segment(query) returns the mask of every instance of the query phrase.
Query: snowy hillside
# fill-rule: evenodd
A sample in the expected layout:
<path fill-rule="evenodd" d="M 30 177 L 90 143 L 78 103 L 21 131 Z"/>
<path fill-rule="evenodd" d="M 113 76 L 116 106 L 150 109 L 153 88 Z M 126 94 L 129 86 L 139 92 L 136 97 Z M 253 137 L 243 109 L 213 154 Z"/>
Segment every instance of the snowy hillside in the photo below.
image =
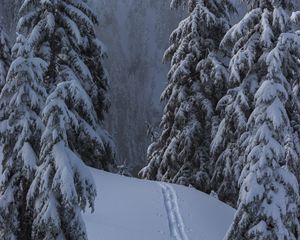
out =
<path fill-rule="evenodd" d="M 188 240 L 221 240 L 232 221 L 234 213 L 233 209 L 213 198 L 201 192 L 183 187 L 154 182 L 144 181 L 132 178 L 128 178 L 92 169 L 91 169 L 97 186 L 98 196 L 96 203 L 96 210 L 94 214 L 85 214 L 85 220 L 87 227 L 89 239 L 94 240 L 102 239 L 107 240 Z"/>
<path fill-rule="evenodd" d="M 221 240 L 232 222 L 234 210 L 225 204 L 205 194 L 195 190 L 180 186 L 129 178 L 93 169 L 90 169 L 93 175 L 97 188 L 98 196 L 96 200 L 94 213 L 86 212 L 84 217 L 88 233 L 89 240 L 166 240 Z M 0 162 L 3 159 L 0 153 Z"/>

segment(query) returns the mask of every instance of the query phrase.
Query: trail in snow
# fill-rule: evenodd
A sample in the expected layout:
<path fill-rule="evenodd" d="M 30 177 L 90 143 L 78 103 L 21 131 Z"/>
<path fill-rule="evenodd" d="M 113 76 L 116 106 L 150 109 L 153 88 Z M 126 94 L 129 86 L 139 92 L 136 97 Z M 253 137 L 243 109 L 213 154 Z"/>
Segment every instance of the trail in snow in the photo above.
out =
<path fill-rule="evenodd" d="M 176 193 L 172 186 L 169 185 L 165 183 L 159 183 L 160 188 L 161 187 L 164 200 L 164 202 L 167 213 L 169 223 L 169 227 L 172 240 L 189 240 L 189 239 L 185 231 L 185 227 L 180 211 L 178 204 L 178 201 Z"/>

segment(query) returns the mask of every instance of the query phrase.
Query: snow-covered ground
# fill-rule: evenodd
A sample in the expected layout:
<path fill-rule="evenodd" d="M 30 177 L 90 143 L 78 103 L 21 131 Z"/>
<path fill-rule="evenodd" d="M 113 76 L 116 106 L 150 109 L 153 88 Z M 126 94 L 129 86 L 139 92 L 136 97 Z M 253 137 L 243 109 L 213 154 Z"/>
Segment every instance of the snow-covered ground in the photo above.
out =
<path fill-rule="evenodd" d="M 89 239 L 94 240 L 102 239 L 107 240 L 115 240 L 119 239 L 126 240 L 221 240 L 226 232 L 233 219 L 234 211 L 233 209 L 217 200 L 205 194 L 195 190 L 180 186 L 166 184 L 129 178 L 100 171 L 91 169 L 93 175 L 96 182 L 98 194 L 96 202 L 96 210 L 93 214 L 85 213 L 85 219 L 87 227 Z"/>
<path fill-rule="evenodd" d="M 234 213 L 234 209 L 219 201 L 214 198 L 196 190 L 180 186 L 125 177 L 93 169 L 90 169 L 94 177 L 97 188 L 98 195 L 95 206 L 96 208 L 94 213 L 85 213 L 84 217 L 88 233 L 89 240 L 177 240 L 222 240 L 233 219 Z M 0 147 L 0 164 L 2 160 L 1 147 Z"/>

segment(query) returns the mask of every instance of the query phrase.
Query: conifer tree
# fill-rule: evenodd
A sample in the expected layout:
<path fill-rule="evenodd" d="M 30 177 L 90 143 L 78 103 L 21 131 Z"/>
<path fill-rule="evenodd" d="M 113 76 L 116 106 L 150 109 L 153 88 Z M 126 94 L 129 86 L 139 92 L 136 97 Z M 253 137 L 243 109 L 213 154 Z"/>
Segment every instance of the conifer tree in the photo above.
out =
<path fill-rule="evenodd" d="M 39 152 L 40 135 L 45 128 L 39 116 L 42 107 L 47 95 L 43 83 L 43 75 L 47 68 L 46 62 L 39 58 L 34 57 L 30 48 L 26 43 L 23 36 L 20 35 L 14 47 L 15 60 L 11 64 L 8 74 L 7 79 L 0 96 L 0 109 L 2 109 L 0 116 L 0 135 L 3 146 L 2 178 L 0 184 L 0 238 L 5 240 L 8 239 L 31 239 L 31 231 L 32 214 L 31 209 L 27 207 L 27 193 L 36 169 L 36 164 Z"/>
<path fill-rule="evenodd" d="M 216 106 L 220 113 L 221 120 L 213 139 L 210 148 L 213 162 L 212 167 L 212 177 L 211 182 L 212 188 L 218 195 L 219 199 L 235 207 L 237 202 L 239 188 L 238 183 L 241 172 L 244 165 L 244 157 L 245 147 L 247 146 L 248 134 L 246 130 L 247 123 L 249 116 L 253 109 L 253 97 L 257 88 L 261 63 L 256 46 L 259 37 L 255 34 L 249 36 L 248 30 L 256 24 L 260 15 L 261 14 L 255 9 L 245 15 L 245 21 L 241 21 L 230 29 L 226 34 L 220 46 L 228 56 L 232 55 L 229 64 L 229 70 L 228 91 L 220 100 Z M 243 40 L 249 38 L 248 42 L 243 42 Z M 239 41 L 235 39 L 240 37 Z M 243 44 L 242 47 L 238 44 Z"/>
<path fill-rule="evenodd" d="M 300 73 L 300 68 L 298 62 L 293 60 L 294 55 L 290 55 L 288 51 L 285 56 L 285 61 L 289 63 L 285 65 L 285 70 L 291 85 L 289 97 L 289 101 L 287 103 L 287 110 L 289 118 L 291 122 L 290 130 L 289 135 L 286 136 L 285 147 L 285 161 L 293 173 L 296 177 L 300 184 L 300 161 L 298 160 L 300 157 L 300 127 L 299 123 L 300 113 L 300 87 L 299 83 Z M 300 11 L 295 11 L 297 12 L 293 12 L 290 18 L 290 24 L 299 28 L 300 20 Z M 294 42 L 297 42 L 297 36 L 293 35 L 295 38 Z M 299 35 L 299 31 L 298 31 L 294 33 Z M 286 49 L 284 50 L 289 50 L 289 45 Z"/>
<path fill-rule="evenodd" d="M 224 39 L 225 44 L 229 42 L 234 43 L 234 59 L 240 59 L 232 65 L 232 72 L 243 78 L 247 78 L 255 69 L 258 86 L 255 90 L 253 101 L 253 109 L 247 122 L 246 131 L 246 139 L 247 145 L 244 152 L 244 166 L 239 180 L 240 188 L 238 206 L 234 221 L 227 234 L 225 239 L 258 239 L 262 240 L 273 239 L 299 239 L 298 207 L 299 201 L 299 184 L 288 161 L 293 161 L 292 154 L 296 152 L 295 146 L 289 139 L 294 133 L 289 110 L 294 94 L 292 87 L 299 77 L 299 48 L 300 38 L 291 28 L 291 18 L 290 13 L 293 9 L 293 1 L 248 1 L 249 13 L 227 33 Z M 250 55 L 254 56 L 254 61 L 247 65 L 242 63 L 248 61 L 242 51 L 252 44 Z"/>
<path fill-rule="evenodd" d="M 8 37 L 4 31 L 3 27 L 0 24 L 0 93 L 3 86 L 4 86 L 8 70 L 11 62 L 10 47 Z"/>
<path fill-rule="evenodd" d="M 107 132 L 103 129 L 102 122 L 105 113 L 109 107 L 109 102 L 107 94 L 108 86 L 108 82 L 102 62 L 103 58 L 105 54 L 102 43 L 97 39 L 94 27 L 98 22 L 97 17 L 90 8 L 84 1 L 80 0 L 35 1 L 31 0 L 24 2 L 20 10 L 21 18 L 17 26 L 17 30 L 24 33 L 29 38 L 29 43 L 35 51 L 35 54 L 45 60 L 49 65 L 45 80 L 47 83 L 47 90 L 51 93 L 59 82 L 64 81 L 58 76 L 60 72 L 65 70 L 65 66 L 68 66 L 74 73 L 87 95 L 89 96 L 92 107 L 93 120 L 86 116 L 80 110 L 76 118 L 78 119 L 80 130 L 70 136 L 68 141 L 72 141 L 72 146 L 86 164 L 101 169 L 110 170 L 114 163 L 114 150 L 111 138 Z"/>
<path fill-rule="evenodd" d="M 46 61 L 48 65 L 44 80 L 48 91 L 48 95 L 41 115 L 45 128 L 40 138 L 41 142 L 37 169 L 27 197 L 28 204 L 33 212 L 31 239 L 37 240 L 42 239 L 87 239 L 86 229 L 80 212 L 89 207 L 93 210 L 96 193 L 95 186 L 91 175 L 83 162 L 91 166 L 107 170 L 113 165 L 114 155 L 111 139 L 107 133 L 102 127 L 103 116 L 109 105 L 106 94 L 108 83 L 102 63 L 104 54 L 102 44 L 96 37 L 94 26 L 98 22 L 96 16 L 83 0 L 68 0 L 42 1 L 28 0 L 23 3 L 20 10 L 22 17 L 18 24 L 18 31 L 23 32 L 27 37 L 29 46 L 33 49 L 35 55 Z"/>
<path fill-rule="evenodd" d="M 212 159 L 212 173 L 211 184 L 212 188 L 218 195 L 219 199 L 235 207 L 237 201 L 239 189 L 238 186 L 238 182 L 244 163 L 243 154 L 247 145 L 248 134 L 246 130 L 247 123 L 252 107 L 252 100 L 257 84 L 257 77 L 254 71 L 244 78 L 244 79 L 236 81 L 233 68 L 236 60 L 233 58 L 230 63 L 230 72 L 231 72 L 228 83 L 228 88 L 232 87 L 220 100 L 217 105 L 217 109 L 220 114 L 221 120 L 217 128 L 216 134 L 213 137 L 210 148 Z M 245 58 L 250 62 L 253 61 L 248 54 L 251 50 L 251 46 L 247 45 L 239 54 L 244 54 Z M 249 70 L 244 66 L 246 72 Z"/>
<path fill-rule="evenodd" d="M 209 191 L 209 147 L 214 125 L 217 121 L 214 111 L 217 102 L 224 92 L 227 78 L 227 72 L 221 60 L 218 49 L 220 42 L 229 26 L 229 15 L 234 9 L 229 1 L 200 1 L 196 0 L 182 1 L 175 0 L 171 2 L 171 7 L 177 7 L 181 4 L 187 4 L 189 11 L 189 16 L 181 22 L 170 38 L 171 44 L 163 59 L 171 61 L 171 68 L 168 75 L 168 84 L 161 97 L 166 103 L 161 124 L 162 132 L 161 137 L 148 148 L 148 156 L 149 164 L 140 173 L 142 178 L 159 180 L 193 186 L 204 191 Z"/>

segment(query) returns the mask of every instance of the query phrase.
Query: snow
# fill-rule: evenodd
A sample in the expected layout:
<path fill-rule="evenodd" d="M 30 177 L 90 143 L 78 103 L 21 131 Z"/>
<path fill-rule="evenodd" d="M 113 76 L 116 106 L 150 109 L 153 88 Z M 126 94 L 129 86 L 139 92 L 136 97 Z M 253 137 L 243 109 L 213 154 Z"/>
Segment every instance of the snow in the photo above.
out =
<path fill-rule="evenodd" d="M 95 240 L 99 239 L 112 240 L 120 239 L 125 240 L 196 240 L 202 239 L 207 240 L 221 240 L 232 222 L 234 216 L 235 210 L 216 199 L 202 192 L 182 186 L 136 179 L 113 174 L 90 168 L 96 184 L 98 195 L 95 204 L 95 213 L 86 212 L 84 215 L 89 240 Z M 0 145 L 0 163 L 2 160 L 2 148 Z"/>
<path fill-rule="evenodd" d="M 94 177 L 97 188 L 98 196 L 95 203 L 95 213 L 85 213 L 84 218 L 86 223 L 89 239 L 93 240 L 97 239 L 114 240 L 118 239 L 129 240 L 197 240 L 201 239 L 210 240 L 219 240 L 223 238 L 233 219 L 234 213 L 234 209 L 207 195 L 196 190 L 180 186 L 125 177 L 93 169 L 90 169 Z"/>

